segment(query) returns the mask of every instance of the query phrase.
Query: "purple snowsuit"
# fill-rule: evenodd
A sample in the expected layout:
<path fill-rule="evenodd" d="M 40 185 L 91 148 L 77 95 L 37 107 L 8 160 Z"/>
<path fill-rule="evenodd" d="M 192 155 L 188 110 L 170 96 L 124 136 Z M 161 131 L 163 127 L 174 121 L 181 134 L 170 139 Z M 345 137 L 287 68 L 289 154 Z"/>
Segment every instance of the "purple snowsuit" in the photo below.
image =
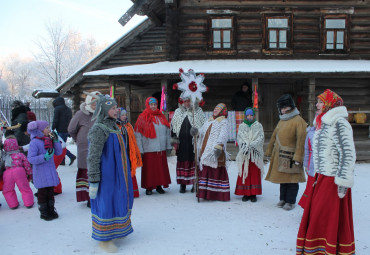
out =
<path fill-rule="evenodd" d="M 308 128 L 307 129 L 307 134 L 305 142 L 305 153 L 303 165 L 307 170 L 308 175 L 312 177 L 315 175 L 314 165 L 312 148 L 313 138 L 315 131 L 315 127 L 310 127 Z"/>
<path fill-rule="evenodd" d="M 59 185 L 59 179 L 56 170 L 53 158 L 47 161 L 45 160 L 44 156 L 47 151 L 44 147 L 44 141 L 35 137 L 44 137 L 43 133 L 38 128 L 33 130 L 28 130 L 31 136 L 31 140 L 27 157 L 28 161 L 32 164 L 33 170 L 33 180 L 34 186 L 38 189 L 46 187 L 51 187 Z M 57 142 L 53 142 L 54 148 L 54 155 L 62 155 L 62 147 L 59 141 Z"/>

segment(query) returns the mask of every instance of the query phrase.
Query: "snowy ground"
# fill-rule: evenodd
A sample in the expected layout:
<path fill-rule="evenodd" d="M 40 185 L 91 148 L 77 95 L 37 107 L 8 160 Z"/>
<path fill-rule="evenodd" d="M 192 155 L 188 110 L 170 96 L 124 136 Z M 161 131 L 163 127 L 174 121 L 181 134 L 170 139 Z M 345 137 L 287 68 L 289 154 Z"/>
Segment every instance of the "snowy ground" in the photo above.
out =
<path fill-rule="evenodd" d="M 176 174 L 175 169 L 176 157 L 169 157 L 169 164 L 172 183 L 163 196 L 155 192 L 152 196 L 146 196 L 141 188 L 139 198 L 135 199 L 132 217 L 133 233 L 126 238 L 114 241 L 119 247 L 119 253 L 126 254 L 167 254 L 171 255 L 184 254 L 273 254 L 280 255 L 295 254 L 295 245 L 297 232 L 303 210 L 299 206 L 288 212 L 274 206 L 278 201 L 279 185 L 263 181 L 263 195 L 258 197 L 257 203 L 242 202 L 240 197 L 233 195 L 237 174 L 235 162 L 230 165 L 229 172 L 231 191 L 231 202 L 202 201 L 198 203 L 193 193 L 188 191 L 184 194 L 179 194 L 179 187 L 176 183 Z M 91 237 L 91 214 L 85 203 L 77 203 L 75 196 L 75 180 L 77 169 L 76 162 L 71 166 L 61 166 L 58 170 L 63 186 L 63 194 L 56 196 L 56 205 L 60 218 L 49 223 L 40 219 L 37 206 L 31 209 L 26 209 L 20 201 L 21 206 L 16 210 L 9 209 L 2 194 L 0 198 L 0 255 L 35 254 L 39 255 L 48 254 L 103 254 L 96 242 Z M 353 189 L 353 203 L 355 235 L 357 255 L 363 255 L 370 254 L 370 219 L 369 215 L 370 201 L 370 191 L 368 183 L 370 179 L 370 164 L 356 164 L 355 175 L 355 185 Z M 76 145 L 67 145 L 72 152 L 76 152 Z M 300 184 L 299 199 L 306 185 Z M 140 169 L 137 174 L 140 187 Z"/>

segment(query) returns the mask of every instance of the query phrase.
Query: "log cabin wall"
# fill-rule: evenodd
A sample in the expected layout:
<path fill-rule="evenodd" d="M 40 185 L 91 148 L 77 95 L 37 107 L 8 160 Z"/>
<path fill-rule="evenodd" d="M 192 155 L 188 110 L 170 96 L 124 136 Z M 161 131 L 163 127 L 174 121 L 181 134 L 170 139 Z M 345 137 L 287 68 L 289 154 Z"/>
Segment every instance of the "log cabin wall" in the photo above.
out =
<path fill-rule="evenodd" d="M 304 58 L 317 59 L 370 59 L 370 10 L 369 1 L 209 1 L 181 0 L 179 6 L 179 56 L 180 60 L 191 59 L 232 58 L 255 58 L 300 59 Z M 291 50 L 283 52 L 269 52 L 264 50 L 266 32 L 264 27 L 265 18 L 270 16 L 287 16 L 291 18 Z M 235 38 L 235 51 L 208 51 L 207 46 L 210 40 L 209 17 L 233 17 L 235 26 L 234 34 Z M 323 50 L 323 40 L 325 36 L 322 31 L 324 17 L 334 17 L 339 16 L 347 18 L 348 32 L 348 52 L 332 53 Z"/>

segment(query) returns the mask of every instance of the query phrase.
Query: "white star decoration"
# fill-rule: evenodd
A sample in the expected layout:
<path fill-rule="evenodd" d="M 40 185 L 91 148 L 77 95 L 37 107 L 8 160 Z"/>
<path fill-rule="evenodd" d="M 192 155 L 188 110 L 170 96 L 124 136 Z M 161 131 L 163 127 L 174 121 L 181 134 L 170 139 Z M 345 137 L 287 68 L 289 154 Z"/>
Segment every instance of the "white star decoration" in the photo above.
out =
<path fill-rule="evenodd" d="M 177 84 L 178 89 L 182 91 L 180 98 L 190 98 L 193 103 L 195 103 L 197 99 L 202 102 L 202 93 L 207 91 L 207 87 L 203 84 L 203 82 L 205 78 L 204 74 L 202 74 L 196 75 L 194 71 L 195 70 L 189 69 L 187 74 L 181 68 L 180 71 L 180 77 L 182 81 L 178 83 Z"/>

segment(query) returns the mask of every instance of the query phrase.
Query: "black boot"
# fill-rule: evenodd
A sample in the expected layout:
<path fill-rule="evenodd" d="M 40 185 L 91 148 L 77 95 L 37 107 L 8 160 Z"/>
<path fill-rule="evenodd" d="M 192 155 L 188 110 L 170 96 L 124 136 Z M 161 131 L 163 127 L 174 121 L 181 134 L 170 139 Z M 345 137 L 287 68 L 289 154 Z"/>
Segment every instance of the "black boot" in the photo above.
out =
<path fill-rule="evenodd" d="M 249 200 L 249 196 L 244 195 L 242 199 L 243 202 L 245 202 Z"/>
<path fill-rule="evenodd" d="M 55 201 L 53 200 L 49 200 L 48 202 L 48 206 L 49 214 L 52 218 L 53 219 L 57 219 L 59 216 L 54 206 L 55 205 Z"/>
<path fill-rule="evenodd" d="M 180 187 L 180 193 L 185 193 L 186 191 L 186 185 L 185 184 L 181 184 Z"/>
<path fill-rule="evenodd" d="M 152 190 L 147 189 L 146 191 L 146 195 L 152 195 Z"/>
<path fill-rule="evenodd" d="M 47 203 L 41 203 L 43 204 L 39 204 L 40 218 L 47 221 L 53 220 L 53 217 L 49 214 L 48 205 Z"/>
<path fill-rule="evenodd" d="M 157 186 L 156 191 L 160 194 L 164 194 L 165 192 L 161 186 Z"/>
<path fill-rule="evenodd" d="M 249 198 L 251 198 L 251 202 L 256 202 L 257 200 L 257 199 L 256 195 L 253 195 Z"/>

